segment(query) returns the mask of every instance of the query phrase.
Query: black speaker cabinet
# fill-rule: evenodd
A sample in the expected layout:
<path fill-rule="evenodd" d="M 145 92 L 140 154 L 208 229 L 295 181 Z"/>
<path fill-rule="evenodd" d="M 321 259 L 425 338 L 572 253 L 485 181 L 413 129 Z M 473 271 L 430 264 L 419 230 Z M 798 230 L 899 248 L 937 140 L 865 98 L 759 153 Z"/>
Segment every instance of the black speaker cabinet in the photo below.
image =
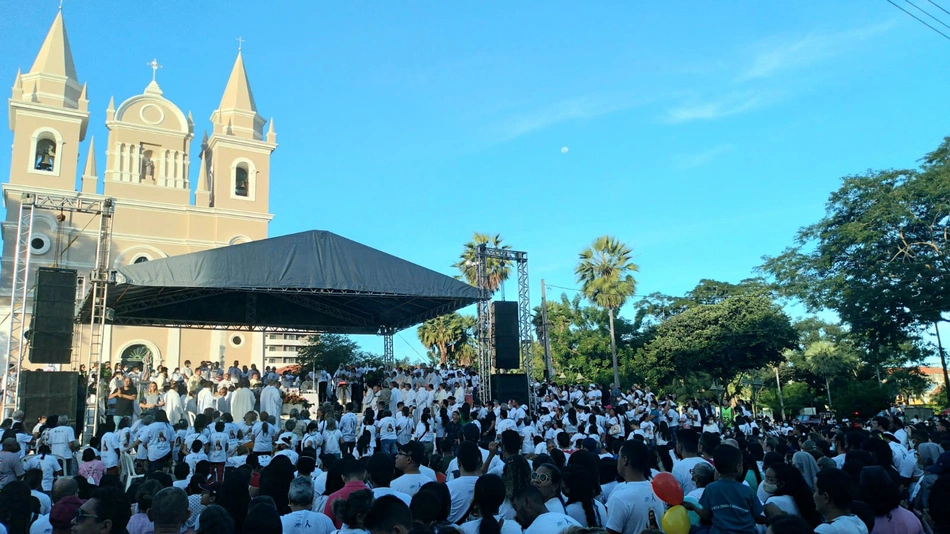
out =
<path fill-rule="evenodd" d="M 73 334 L 77 280 L 77 270 L 64 269 L 38 268 L 37 278 L 30 332 L 31 341 L 30 362 L 35 363 L 70 364 Z"/>
<path fill-rule="evenodd" d="M 68 415 L 71 423 L 75 423 L 79 398 L 81 394 L 79 390 L 80 375 L 75 372 L 58 372 L 24 371 L 21 376 L 20 389 L 20 406 L 25 412 L 25 425 L 27 429 L 32 429 L 39 416 L 45 418 L 50 415 Z"/>
<path fill-rule="evenodd" d="M 520 373 L 518 374 L 495 374 L 491 375 L 490 379 L 492 398 L 501 402 L 505 402 L 512 399 L 517 400 L 520 404 L 529 405 L 529 392 L 527 375 Z"/>
<path fill-rule="evenodd" d="M 492 309 L 492 340 L 495 351 L 495 367 L 499 369 L 520 369 L 520 349 L 518 315 L 518 302 L 504 301 L 496 301 L 491 303 Z"/>

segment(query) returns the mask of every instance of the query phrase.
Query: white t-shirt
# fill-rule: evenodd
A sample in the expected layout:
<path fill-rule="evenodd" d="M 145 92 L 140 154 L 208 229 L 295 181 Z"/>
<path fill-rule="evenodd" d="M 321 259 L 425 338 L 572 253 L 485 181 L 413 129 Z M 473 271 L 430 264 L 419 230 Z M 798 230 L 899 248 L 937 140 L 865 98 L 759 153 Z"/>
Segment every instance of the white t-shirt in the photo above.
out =
<path fill-rule="evenodd" d="M 342 434 L 339 429 L 325 432 L 323 437 L 324 439 L 324 445 L 323 452 L 326 454 L 341 454 L 340 441 Z"/>
<path fill-rule="evenodd" d="M 68 459 L 74 458 L 72 452 L 69 446 L 70 443 L 76 440 L 75 434 L 73 428 L 69 426 L 58 426 L 48 431 L 48 436 L 52 454 L 61 458 Z"/>
<path fill-rule="evenodd" d="M 266 423 L 266 430 L 263 423 L 259 421 L 254 426 L 251 432 L 254 441 L 253 450 L 256 453 L 273 453 L 273 442 L 278 433 L 278 429 L 274 424 Z"/>
<path fill-rule="evenodd" d="M 524 534 L 551 534 L 560 533 L 566 529 L 575 526 L 580 526 L 578 522 L 566 514 L 562 514 L 554 512 L 548 512 L 539 515 L 529 527 L 524 530 Z"/>
<path fill-rule="evenodd" d="M 456 523 L 460 521 L 469 509 L 473 501 L 475 483 L 479 480 L 477 476 L 462 476 L 446 483 L 448 489 L 451 497 L 451 510 L 447 520 L 451 523 Z"/>
<path fill-rule="evenodd" d="M 281 516 L 282 530 L 283 534 L 329 534 L 336 530 L 332 521 L 325 514 L 306 510 L 301 510 Z"/>
<path fill-rule="evenodd" d="M 212 463 L 225 463 L 227 459 L 230 445 L 230 435 L 224 432 L 215 432 L 210 437 L 209 442 L 208 461 Z"/>
<path fill-rule="evenodd" d="M 519 524 L 513 519 L 504 519 L 500 513 L 499 515 L 495 516 L 498 521 L 501 522 L 500 534 L 522 534 L 522 530 Z M 481 519 L 478 519 L 459 525 L 459 529 L 462 534 L 479 534 Z"/>
<path fill-rule="evenodd" d="M 30 534 L 51 534 L 53 529 L 51 524 L 49 520 L 49 515 L 42 515 L 30 526 Z M 6 530 L 4 529 L 2 534 L 6 534 Z"/>
<path fill-rule="evenodd" d="M 381 487 L 377 488 L 373 488 L 374 499 L 378 499 L 383 496 L 390 495 L 398 498 L 404 502 L 408 507 L 411 503 L 411 496 L 388 487 Z"/>
<path fill-rule="evenodd" d="M 396 421 L 392 416 L 382 418 L 378 423 L 380 440 L 397 440 L 396 425 Z"/>
<path fill-rule="evenodd" d="M 411 497 L 416 494 L 423 485 L 432 481 L 429 477 L 420 473 L 418 474 L 405 474 L 391 481 L 390 487 L 394 490 L 407 494 Z"/>
<path fill-rule="evenodd" d="M 116 433 L 110 432 L 106 432 L 102 437 L 100 441 L 100 454 L 101 460 L 106 468 L 111 468 L 119 466 L 118 446 Z"/>
<path fill-rule="evenodd" d="M 685 494 L 697 489 L 696 485 L 693 481 L 691 471 L 696 465 L 703 463 L 709 463 L 704 459 L 697 456 L 692 458 L 685 458 L 675 463 L 672 470 L 672 474 L 683 488 Z"/>
<path fill-rule="evenodd" d="M 849 515 L 845 516 L 841 516 L 830 522 L 820 524 L 813 530 L 818 534 L 868 534 L 867 526 L 861 519 L 854 515 Z"/>
<path fill-rule="evenodd" d="M 588 524 L 586 513 L 581 502 L 577 502 L 571 503 L 566 506 L 566 511 L 568 515 L 580 523 L 584 527 L 603 527 L 607 519 L 607 510 L 605 505 L 595 498 L 593 502 L 595 517 L 597 520 L 597 525 L 592 525 Z"/>
<path fill-rule="evenodd" d="M 795 502 L 793 497 L 789 495 L 783 495 L 779 496 L 771 496 L 765 501 L 764 505 L 772 504 L 779 508 L 782 511 L 789 515 L 800 516 L 800 512 L 796 503 Z"/>
<path fill-rule="evenodd" d="M 604 528 L 625 534 L 638 534 L 646 529 L 654 529 L 658 528 L 666 508 L 665 504 L 656 496 L 650 481 L 628 482 L 618 485 L 611 493 L 607 503 L 608 516 Z"/>
<path fill-rule="evenodd" d="M 44 491 L 52 491 L 52 489 L 55 473 L 62 470 L 58 460 L 53 455 L 46 455 L 44 456 L 38 455 L 29 459 L 26 463 L 25 470 L 40 469 L 43 473 L 41 486 Z"/>

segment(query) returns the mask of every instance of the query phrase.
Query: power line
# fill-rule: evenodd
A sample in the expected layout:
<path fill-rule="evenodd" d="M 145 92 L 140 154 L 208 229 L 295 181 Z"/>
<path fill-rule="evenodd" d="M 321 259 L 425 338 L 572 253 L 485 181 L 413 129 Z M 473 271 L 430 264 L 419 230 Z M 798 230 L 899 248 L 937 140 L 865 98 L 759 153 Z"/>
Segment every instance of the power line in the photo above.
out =
<path fill-rule="evenodd" d="M 948 11 L 932 0 L 928 0 L 928 2 L 949 15 L 950 15 L 950 11 Z"/>
<path fill-rule="evenodd" d="M 401 340 L 413 350 L 420 358 L 424 357 L 422 354 L 418 352 L 418 350 L 407 341 L 404 338 L 401 334 L 402 333 L 397 333 L 397 334 Z"/>
<path fill-rule="evenodd" d="M 950 36 L 947 35 L 917 16 L 903 8 L 891 0 L 885 0 L 889 3 L 921 23 L 942 36 L 950 41 Z"/>
<path fill-rule="evenodd" d="M 904 0 L 909 4 L 918 10 L 925 14 L 932 19 L 945 27 L 950 28 L 950 26 L 939 19 L 930 13 L 924 10 L 909 0 Z"/>

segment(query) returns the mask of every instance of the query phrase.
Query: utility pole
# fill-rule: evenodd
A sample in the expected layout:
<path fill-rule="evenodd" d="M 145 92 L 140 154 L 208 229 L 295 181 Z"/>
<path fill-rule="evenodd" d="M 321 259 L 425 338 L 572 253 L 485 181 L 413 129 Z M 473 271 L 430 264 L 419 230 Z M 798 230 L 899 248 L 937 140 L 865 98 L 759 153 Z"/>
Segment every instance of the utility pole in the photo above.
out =
<path fill-rule="evenodd" d="M 939 323 L 935 320 L 934 325 L 939 352 L 944 381 L 944 393 L 950 401 L 950 377 L 948 377 L 948 368 L 945 353 L 942 345 L 939 327 Z M 543 288 L 542 290 L 542 303 L 543 301 Z"/>
<path fill-rule="evenodd" d="M 546 292 L 544 278 L 541 281 L 541 301 L 543 342 L 545 366 L 545 379 L 550 380 L 554 374 L 551 357 L 549 333 L 548 317 L 546 303 Z"/>

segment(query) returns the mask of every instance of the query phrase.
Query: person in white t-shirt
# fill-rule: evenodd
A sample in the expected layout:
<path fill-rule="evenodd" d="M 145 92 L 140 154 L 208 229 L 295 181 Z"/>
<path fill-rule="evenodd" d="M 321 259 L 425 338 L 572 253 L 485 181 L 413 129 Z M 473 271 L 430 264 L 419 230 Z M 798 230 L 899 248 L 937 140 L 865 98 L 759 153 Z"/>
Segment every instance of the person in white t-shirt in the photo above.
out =
<path fill-rule="evenodd" d="M 207 456 L 212 469 L 213 481 L 223 482 L 224 474 L 224 467 L 230 452 L 230 444 L 231 440 L 230 436 L 226 431 L 226 423 L 222 421 L 215 422 L 215 430 L 209 438 L 209 448 Z"/>
<path fill-rule="evenodd" d="M 824 522 L 815 528 L 816 534 L 867 534 L 868 530 L 866 525 L 855 515 L 851 513 L 850 509 L 853 497 L 852 482 L 848 474 L 838 469 L 826 469 L 819 472 L 817 476 L 813 497 L 817 511 L 823 516 Z"/>
<path fill-rule="evenodd" d="M 513 504 L 515 511 L 515 519 L 524 529 L 524 534 L 549 534 L 560 533 L 568 528 L 580 525 L 577 521 L 564 513 L 552 512 L 545 506 L 545 500 L 540 490 L 533 486 L 527 486 L 513 496 Z"/>
<path fill-rule="evenodd" d="M 479 534 L 482 522 L 488 518 L 492 521 L 499 523 L 500 534 L 521 534 L 521 528 L 517 521 L 510 519 L 505 519 L 499 510 L 505 498 L 505 486 L 501 477 L 491 474 L 486 474 L 478 478 L 474 488 L 474 504 L 480 518 L 459 525 L 459 529 L 462 534 Z"/>
<path fill-rule="evenodd" d="M 676 455 L 681 459 L 673 464 L 672 474 L 683 487 L 683 491 L 687 494 L 697 489 L 692 477 L 692 470 L 697 464 L 704 463 L 710 463 L 698 455 L 699 437 L 698 431 L 690 430 L 680 431 L 675 449 Z"/>
<path fill-rule="evenodd" d="M 409 495 L 410 497 L 416 494 L 424 484 L 433 481 L 430 477 L 420 472 L 420 466 L 424 459 L 425 455 L 423 445 L 416 441 L 412 441 L 401 447 L 396 456 L 395 463 L 396 467 L 405 474 L 393 480 L 390 485 L 392 489 Z"/>
<path fill-rule="evenodd" d="M 78 447 L 78 442 L 75 436 L 74 430 L 69 424 L 69 418 L 65 415 L 61 415 L 58 420 L 58 424 L 55 428 L 49 429 L 47 434 L 52 454 L 62 460 L 67 475 L 72 475 L 76 473 L 77 467 L 73 453 Z"/>
<path fill-rule="evenodd" d="M 447 520 L 451 523 L 458 523 L 464 518 L 470 508 L 474 495 L 474 488 L 480 474 L 479 469 L 483 463 L 478 447 L 474 442 L 466 441 L 459 445 L 457 453 L 458 464 L 461 475 L 446 483 L 451 497 L 451 509 Z"/>
<path fill-rule="evenodd" d="M 634 439 L 625 443 L 621 448 L 617 463 L 618 473 L 624 481 L 611 491 L 607 504 L 608 516 L 605 525 L 608 534 L 638 534 L 646 529 L 658 529 L 662 517 L 667 507 L 654 493 L 651 482 L 647 478 L 650 473 L 651 453 L 645 444 Z"/>
<path fill-rule="evenodd" d="M 288 492 L 288 499 L 291 512 L 281 517 L 281 521 L 283 534 L 329 534 L 336 529 L 331 519 L 322 513 L 311 511 L 314 495 L 314 485 L 311 478 L 301 476 L 296 478 L 291 482 Z"/>

